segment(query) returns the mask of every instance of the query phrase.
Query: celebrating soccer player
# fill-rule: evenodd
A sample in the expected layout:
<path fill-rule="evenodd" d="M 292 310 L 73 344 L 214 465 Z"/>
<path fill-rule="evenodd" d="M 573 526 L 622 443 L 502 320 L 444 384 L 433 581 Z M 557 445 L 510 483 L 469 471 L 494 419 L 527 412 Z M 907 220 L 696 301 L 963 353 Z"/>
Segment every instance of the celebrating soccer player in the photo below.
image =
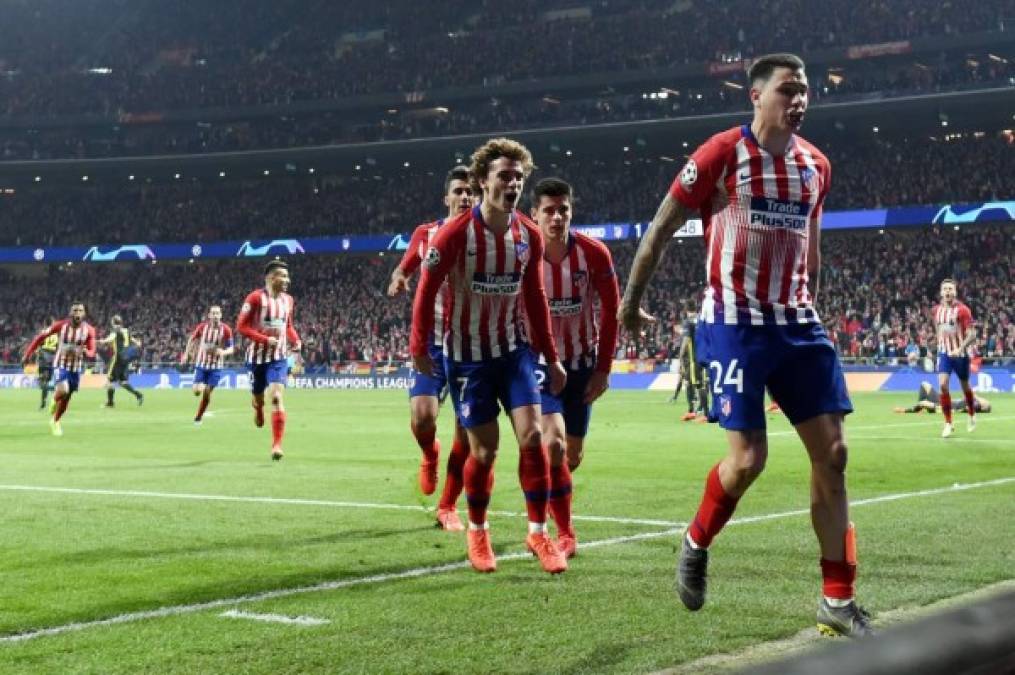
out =
<path fill-rule="evenodd" d="M 265 287 L 247 294 L 237 321 L 237 330 L 250 341 L 246 353 L 246 360 L 251 376 L 252 405 L 255 412 L 255 426 L 262 427 L 264 423 L 264 393 L 268 389 L 272 407 L 272 440 L 271 458 L 279 461 L 283 456 L 282 443 L 286 421 L 283 395 L 288 371 L 287 358 L 290 351 L 300 351 L 300 339 L 293 326 L 294 300 L 287 292 L 290 284 L 288 265 L 280 260 L 273 260 L 265 266 Z"/>
<path fill-rule="evenodd" d="M 725 429 L 730 451 L 709 473 L 699 509 L 683 538 L 676 583 L 681 600 L 693 612 L 705 603 L 708 548 L 733 513 L 740 498 L 764 469 L 768 451 L 764 405 L 766 386 L 794 426 L 809 455 L 811 466 L 811 517 L 820 546 L 823 595 L 816 615 L 820 632 L 858 636 L 870 633 L 869 617 L 853 600 L 856 571 L 855 536 L 849 520 L 845 475 L 847 451 L 843 428 L 844 416 L 852 410 L 839 361 L 814 308 L 820 269 L 819 237 L 822 206 L 830 187 L 830 164 L 823 154 L 796 133 L 804 120 L 808 102 L 808 84 L 803 61 L 793 54 L 774 54 L 756 59 L 748 73 L 753 122 L 715 135 L 696 150 L 676 178 L 639 247 L 622 304 L 621 320 L 636 336 L 643 324 L 655 320 L 639 307 L 644 291 L 670 239 L 694 211 L 700 212 L 705 227 L 707 283 L 698 332 L 700 361 L 710 369 L 713 396 L 711 415 Z"/>
<path fill-rule="evenodd" d="M 69 318 L 54 322 L 48 329 L 39 333 L 27 347 L 22 361 L 26 365 L 35 351 L 44 340 L 53 335 L 58 337 L 57 349 L 54 361 L 56 384 L 54 394 L 53 416 L 50 423 L 51 431 L 54 436 L 62 436 L 63 432 L 60 420 L 67 409 L 71 396 L 79 389 L 80 373 L 84 370 L 84 358 L 94 358 L 96 351 L 95 329 L 84 320 L 86 308 L 82 302 L 74 301 L 71 306 Z"/>
<path fill-rule="evenodd" d="M 564 572 L 568 563 L 546 531 L 546 516 L 550 477 L 547 451 L 540 430 L 540 397 L 533 357 L 523 325 L 522 299 L 532 328 L 532 347 L 546 358 L 553 393 L 561 391 L 567 378 L 549 329 L 550 318 L 542 275 L 543 240 L 536 225 L 515 209 L 526 179 L 533 167 L 531 155 L 523 145 L 503 137 L 487 142 L 473 153 L 470 173 L 475 192 L 483 192 L 480 204 L 440 228 L 425 256 L 423 273 L 414 303 L 410 349 L 417 371 L 430 375 L 435 369 L 428 347 L 434 328 L 435 300 L 446 278 L 451 289 L 444 315 L 443 348 L 450 392 L 459 421 L 468 433 L 470 453 L 463 472 L 469 513 L 468 555 L 473 567 L 484 573 L 497 569 L 486 520 L 492 485 L 493 467 L 499 443 L 498 401 L 510 415 L 520 450 L 519 473 L 530 523 L 526 543 L 548 573 Z"/>
<path fill-rule="evenodd" d="M 217 387 L 221 379 L 221 371 L 224 365 L 224 358 L 234 353 L 234 340 L 231 328 L 221 321 L 222 311 L 220 306 L 214 305 L 209 308 L 206 321 L 199 323 L 190 335 L 181 362 L 185 364 L 193 358 L 195 365 L 193 384 L 193 394 L 201 398 L 194 420 L 194 425 L 200 425 L 210 402 L 213 390 Z"/>
<path fill-rule="evenodd" d="M 435 366 L 432 374 L 416 373 L 410 393 L 411 430 L 422 452 L 419 474 L 420 490 L 430 496 L 436 489 L 440 444 L 436 436 L 439 405 L 446 392 L 447 380 L 445 372 L 442 347 L 444 328 L 444 309 L 449 288 L 445 282 L 436 297 L 434 331 L 430 334 L 429 351 Z M 469 212 L 472 206 L 472 192 L 469 182 L 468 167 L 458 165 L 449 172 L 446 179 L 444 202 L 449 211 L 447 217 L 417 226 L 403 258 L 392 272 L 388 293 L 391 298 L 409 290 L 409 280 L 421 264 L 439 228 L 459 215 Z M 464 527 L 457 513 L 456 502 L 463 488 L 463 468 L 469 452 L 467 435 L 456 419 L 454 441 L 447 462 L 447 472 L 444 489 L 437 509 L 437 520 L 440 528 L 451 531 L 462 531 Z"/>
<path fill-rule="evenodd" d="M 551 330 L 567 374 L 566 387 L 557 394 L 550 391 L 545 364 L 541 363 L 537 372 L 541 388 L 542 435 L 551 457 L 549 508 L 558 529 L 557 545 L 567 558 L 577 552 L 577 539 L 571 517 L 572 473 L 582 462 L 592 403 L 606 391 L 617 339 L 619 290 L 611 254 L 605 245 L 570 228 L 573 211 L 573 191 L 571 185 L 557 178 L 547 178 L 537 183 L 532 193 L 531 213 L 544 239 L 543 276 L 551 315 Z"/>
<path fill-rule="evenodd" d="M 134 396 L 138 406 L 142 405 L 144 400 L 143 394 L 132 387 L 129 383 L 127 350 L 131 346 L 140 347 L 141 343 L 135 338 L 131 336 L 122 319 L 119 315 L 114 315 L 111 320 L 111 333 L 97 342 L 103 345 L 109 345 L 112 350 L 112 355 L 108 365 L 107 388 L 107 400 L 105 407 L 110 408 L 114 407 L 115 385 L 119 385 Z"/>
<path fill-rule="evenodd" d="M 970 360 L 968 350 L 976 335 L 970 308 L 956 298 L 956 282 L 952 279 L 944 279 L 940 286 L 941 303 L 934 308 L 934 321 L 936 328 L 938 348 L 937 369 L 939 382 L 941 406 L 945 421 L 942 433 L 943 439 L 953 435 L 952 410 L 950 388 L 950 375 L 954 372 L 958 378 L 964 395 L 968 416 L 967 431 L 972 432 L 976 425 L 976 410 L 974 394 L 969 382 Z"/>

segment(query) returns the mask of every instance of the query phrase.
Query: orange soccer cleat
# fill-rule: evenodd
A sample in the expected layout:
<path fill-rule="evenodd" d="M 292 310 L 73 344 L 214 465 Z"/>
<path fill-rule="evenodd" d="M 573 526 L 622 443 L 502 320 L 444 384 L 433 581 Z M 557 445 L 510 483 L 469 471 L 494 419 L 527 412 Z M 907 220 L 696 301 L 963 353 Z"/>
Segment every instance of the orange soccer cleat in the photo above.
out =
<path fill-rule="evenodd" d="M 439 441 L 435 439 L 433 444 L 434 450 L 430 457 L 425 452 L 421 459 L 419 469 L 419 485 L 421 490 L 424 495 L 432 495 L 436 490 L 438 479 L 438 466 L 440 447 Z"/>
<path fill-rule="evenodd" d="M 445 531 L 463 531 L 465 528 L 455 508 L 444 508 L 438 507 L 436 516 L 438 526 Z"/>
<path fill-rule="evenodd" d="M 496 571 L 496 561 L 489 537 L 489 533 L 488 529 L 474 529 L 470 528 L 467 533 L 468 549 L 468 557 L 471 564 L 476 571 L 484 573 L 490 573 Z"/>
<path fill-rule="evenodd" d="M 695 419 L 696 415 L 694 412 L 687 412 L 681 417 L 681 421 L 686 422 L 691 421 Z"/>
<path fill-rule="evenodd" d="M 573 558 L 576 554 L 578 545 L 576 536 L 573 530 L 565 532 L 558 532 L 557 545 L 560 552 L 567 559 Z"/>
<path fill-rule="evenodd" d="M 543 569 L 550 574 L 557 574 L 566 571 L 568 566 L 565 556 L 544 531 L 539 533 L 530 533 L 526 539 L 526 545 L 529 551 L 538 558 Z"/>

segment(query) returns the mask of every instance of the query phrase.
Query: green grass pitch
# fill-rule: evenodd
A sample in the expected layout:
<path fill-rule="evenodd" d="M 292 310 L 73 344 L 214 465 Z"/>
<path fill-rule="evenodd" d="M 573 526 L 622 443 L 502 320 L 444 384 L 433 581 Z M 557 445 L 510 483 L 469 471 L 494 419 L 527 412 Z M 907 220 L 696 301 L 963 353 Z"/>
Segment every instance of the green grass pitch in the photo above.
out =
<path fill-rule="evenodd" d="M 116 410 L 100 410 L 103 391 L 79 393 L 64 420 L 65 437 L 51 437 L 35 391 L 0 392 L 0 532 L 0 672 L 189 673 L 428 672 L 647 672 L 785 637 L 812 626 L 820 587 L 817 547 L 810 525 L 807 458 L 784 418 L 772 415 L 769 465 L 712 548 L 710 601 L 700 613 L 685 612 L 672 590 L 677 528 L 694 514 L 707 471 L 725 451 L 718 428 L 677 422 L 683 404 L 668 404 L 663 392 L 610 392 L 595 409 L 584 464 L 575 475 L 575 509 L 580 548 L 566 575 L 550 577 L 523 551 L 524 507 L 517 477 L 517 449 L 507 432 L 498 463 L 490 530 L 501 564 L 494 575 L 478 575 L 465 566 L 464 536 L 432 528 L 433 498 L 423 498 L 414 487 L 419 452 L 409 433 L 404 392 L 317 392 L 288 391 L 289 424 L 284 462 L 269 462 L 270 431 L 253 427 L 246 393 L 218 391 L 202 428 L 190 424 L 197 401 L 185 391 L 151 391 L 142 409 L 121 392 Z M 912 395 L 860 394 L 847 425 L 850 444 L 849 485 L 859 543 L 859 601 L 875 613 L 918 606 L 1015 577 L 1015 396 L 992 396 L 995 409 L 970 436 L 960 414 L 953 439 L 939 439 L 941 416 L 891 414 L 892 405 L 911 403 Z M 222 616 L 228 611 L 319 620 L 308 625 Z M 15 642 L 10 636 L 44 629 L 54 632 Z M 447 440 L 451 416 L 443 415 L 440 437 Z"/>

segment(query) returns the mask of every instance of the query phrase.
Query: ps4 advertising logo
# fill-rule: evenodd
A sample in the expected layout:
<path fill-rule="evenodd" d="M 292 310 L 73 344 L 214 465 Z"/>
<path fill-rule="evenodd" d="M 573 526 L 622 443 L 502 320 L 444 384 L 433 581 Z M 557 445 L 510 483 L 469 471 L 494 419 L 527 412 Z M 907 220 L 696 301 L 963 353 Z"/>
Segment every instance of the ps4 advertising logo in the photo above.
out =
<path fill-rule="evenodd" d="M 98 246 L 93 246 L 86 251 L 82 259 L 83 261 L 102 262 L 109 262 L 118 260 L 122 257 L 140 260 L 156 259 L 155 253 L 149 245 L 126 245 L 106 252 L 100 251 Z"/>
<path fill-rule="evenodd" d="M 1015 221 L 1015 201 L 987 202 L 964 211 L 961 206 L 947 205 L 940 208 L 932 220 L 933 224 L 957 224 L 972 223 L 981 221 L 1000 220 Z"/>
<path fill-rule="evenodd" d="M 277 240 L 273 240 L 261 246 L 254 246 L 250 240 L 244 242 L 236 253 L 236 257 L 262 257 L 273 253 L 304 254 L 305 251 L 299 240 L 293 239 L 281 239 Z"/>

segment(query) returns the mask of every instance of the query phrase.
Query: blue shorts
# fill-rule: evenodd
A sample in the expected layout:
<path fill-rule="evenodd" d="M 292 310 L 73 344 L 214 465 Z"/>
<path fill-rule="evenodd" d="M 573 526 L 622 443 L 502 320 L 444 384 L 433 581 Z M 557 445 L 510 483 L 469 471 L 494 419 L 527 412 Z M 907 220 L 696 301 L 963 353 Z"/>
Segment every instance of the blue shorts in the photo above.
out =
<path fill-rule="evenodd" d="M 565 387 L 558 395 L 551 394 L 549 387 L 548 368 L 544 365 L 537 365 L 537 380 L 540 386 L 542 415 L 561 414 L 564 420 L 566 435 L 584 438 L 587 434 L 591 411 L 591 405 L 585 404 L 583 399 L 588 381 L 594 371 L 593 367 L 566 368 L 567 380 Z"/>
<path fill-rule="evenodd" d="M 446 368 L 450 393 L 457 417 L 464 428 L 472 428 L 496 419 L 499 412 L 498 401 L 506 412 L 527 405 L 539 405 L 540 394 L 535 372 L 535 360 L 529 347 L 525 345 L 503 356 L 484 361 L 472 362 L 458 362 L 446 359 Z"/>
<path fill-rule="evenodd" d="M 62 382 L 67 382 L 69 392 L 74 392 L 78 391 L 80 382 L 80 373 L 62 368 L 55 368 L 55 381 L 58 386 Z"/>
<path fill-rule="evenodd" d="M 968 356 L 958 357 L 953 357 L 943 352 L 938 354 L 937 365 L 937 373 L 949 375 L 954 372 L 960 381 L 968 381 L 970 373 L 970 359 Z"/>
<path fill-rule="evenodd" d="M 195 367 L 193 384 L 204 384 L 209 388 L 216 388 L 220 382 L 222 374 L 221 369 L 211 369 L 200 367 Z"/>
<path fill-rule="evenodd" d="M 256 395 L 262 394 L 267 388 L 269 384 L 279 383 L 285 385 L 287 378 L 288 362 L 284 359 L 280 359 L 269 362 L 260 364 L 247 363 L 251 376 L 251 392 Z"/>
<path fill-rule="evenodd" d="M 853 411 L 841 366 L 831 342 L 820 324 L 766 325 L 762 326 L 711 324 L 699 321 L 697 335 L 699 339 L 698 361 L 707 368 L 713 399 L 708 418 L 728 430 L 752 430 L 766 428 L 764 398 L 766 386 L 793 426 L 825 413 L 849 413 Z"/>
<path fill-rule="evenodd" d="M 432 396 L 440 399 L 444 397 L 447 384 L 447 376 L 445 370 L 445 358 L 441 347 L 431 344 L 428 349 L 434 367 L 432 376 L 415 371 L 413 383 L 409 390 L 409 397 L 426 396 Z"/>

